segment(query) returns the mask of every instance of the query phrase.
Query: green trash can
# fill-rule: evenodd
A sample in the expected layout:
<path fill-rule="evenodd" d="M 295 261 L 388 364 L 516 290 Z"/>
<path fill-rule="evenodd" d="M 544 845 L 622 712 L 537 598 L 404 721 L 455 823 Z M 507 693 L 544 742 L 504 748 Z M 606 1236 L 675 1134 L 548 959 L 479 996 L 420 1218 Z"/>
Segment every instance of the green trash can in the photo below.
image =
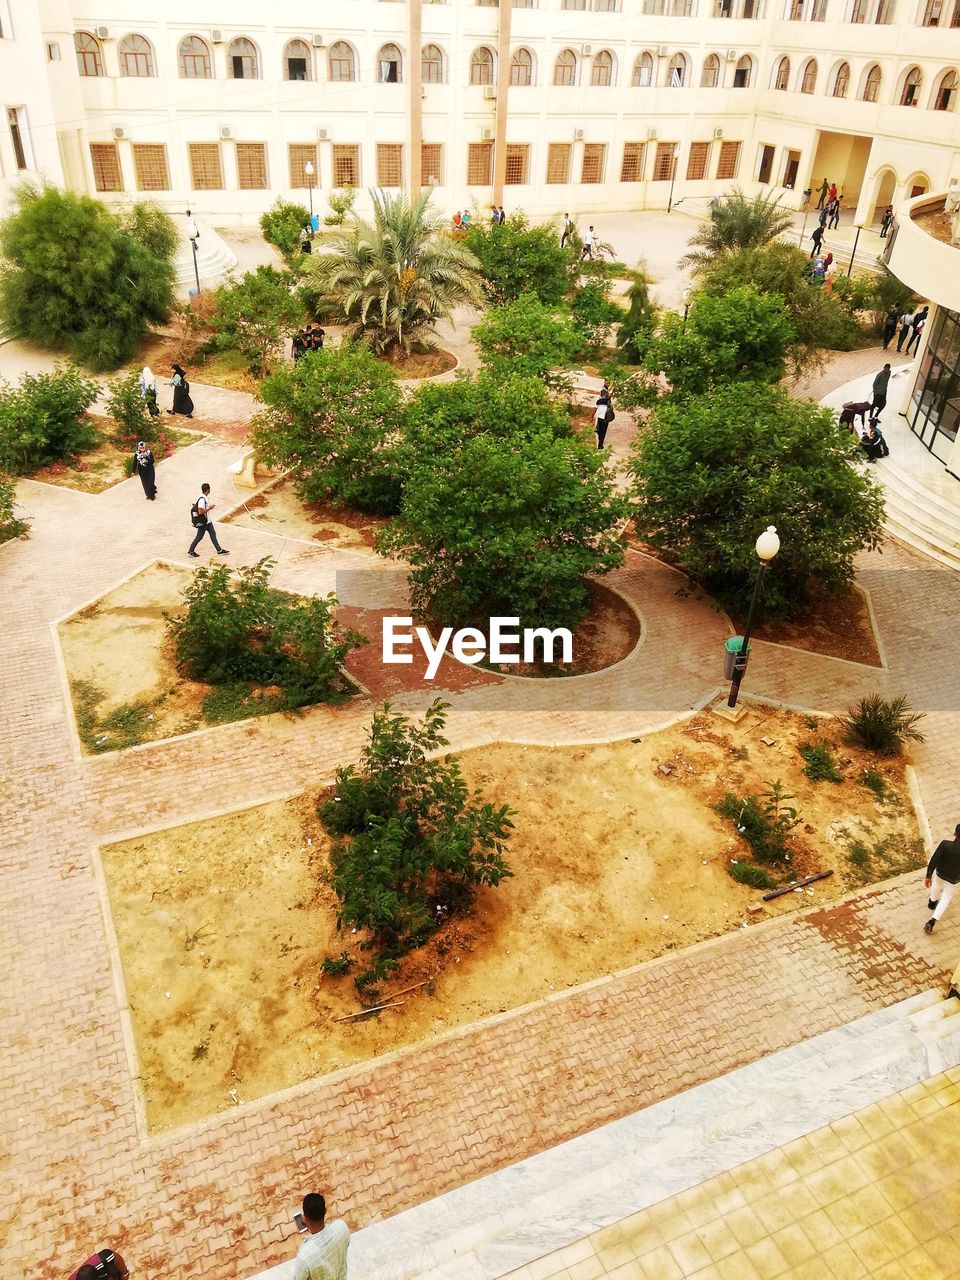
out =
<path fill-rule="evenodd" d="M 723 676 L 725 680 L 733 679 L 737 654 L 741 653 L 743 645 L 743 636 L 734 636 L 725 641 Z M 745 654 L 749 657 L 749 645 Z"/>

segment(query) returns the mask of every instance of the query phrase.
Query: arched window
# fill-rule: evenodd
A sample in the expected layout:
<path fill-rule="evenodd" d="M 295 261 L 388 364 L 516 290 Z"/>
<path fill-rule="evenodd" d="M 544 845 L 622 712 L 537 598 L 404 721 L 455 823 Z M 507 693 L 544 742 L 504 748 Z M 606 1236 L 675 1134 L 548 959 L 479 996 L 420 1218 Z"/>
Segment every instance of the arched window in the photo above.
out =
<path fill-rule="evenodd" d="M 181 78 L 212 78 L 212 61 L 209 47 L 204 40 L 194 34 L 181 39 L 178 51 L 179 74 Z"/>
<path fill-rule="evenodd" d="M 644 51 L 635 60 L 631 82 L 634 87 L 650 87 L 653 83 L 654 62 L 651 53 Z"/>
<path fill-rule="evenodd" d="M 591 86 L 609 87 L 612 83 L 614 62 L 612 54 L 606 50 L 601 50 L 594 56 L 591 72 Z"/>
<path fill-rule="evenodd" d="M 381 47 L 377 56 L 377 77 L 379 83 L 400 83 L 402 79 L 402 57 L 398 46 L 392 43 L 388 43 Z"/>
<path fill-rule="evenodd" d="M 438 84 L 443 83 L 444 76 L 443 55 L 442 50 L 435 44 L 429 44 L 422 47 L 421 74 L 422 82 L 426 84 Z"/>
<path fill-rule="evenodd" d="M 907 72 L 903 82 L 903 86 L 900 97 L 900 105 L 907 106 L 915 106 L 918 102 L 922 81 L 922 74 L 919 67 L 914 66 Z"/>
<path fill-rule="evenodd" d="M 816 59 L 810 57 L 803 67 L 799 90 L 803 94 L 813 94 L 815 90 L 818 73 L 818 65 Z"/>
<path fill-rule="evenodd" d="M 228 62 L 230 70 L 230 77 L 239 80 L 250 80 L 259 78 L 259 64 L 257 50 L 252 41 L 245 37 L 238 37 L 231 42 L 228 48 Z"/>
<path fill-rule="evenodd" d="M 576 56 L 570 48 L 563 50 L 557 57 L 555 64 L 554 79 L 554 85 L 563 86 L 571 86 L 575 84 L 576 78 Z"/>
<path fill-rule="evenodd" d="M 941 77 L 936 87 L 931 109 L 939 111 L 947 111 L 952 109 L 955 103 L 958 83 L 958 76 L 956 70 L 948 69 Z"/>
<path fill-rule="evenodd" d="M 849 89 L 850 73 L 850 64 L 844 61 L 840 63 L 835 72 L 831 93 L 834 98 L 846 98 Z"/>
<path fill-rule="evenodd" d="M 789 86 L 789 81 L 791 66 L 789 58 L 784 55 L 776 65 L 773 86 L 774 90 L 779 91 L 787 91 Z"/>
<path fill-rule="evenodd" d="M 154 77 L 155 70 L 152 46 L 146 38 L 138 34 L 128 34 L 121 39 L 118 45 L 118 51 L 120 74 L 127 77 Z"/>
<path fill-rule="evenodd" d="M 354 81 L 356 77 L 356 64 L 354 52 L 350 45 L 343 41 L 337 41 L 330 47 L 328 55 L 329 79 L 333 81 Z"/>
<path fill-rule="evenodd" d="M 470 67 L 469 84 L 474 85 L 492 85 L 494 80 L 494 57 L 492 51 L 485 47 L 480 47 L 474 50 L 470 60 Z"/>
<path fill-rule="evenodd" d="M 533 56 L 526 48 L 520 48 L 514 52 L 511 63 L 511 86 L 527 87 L 533 85 Z"/>
<path fill-rule="evenodd" d="M 98 77 L 104 75 L 101 45 L 93 35 L 83 31 L 75 33 L 74 40 L 79 72 L 81 76 Z"/>
<path fill-rule="evenodd" d="M 718 86 L 720 78 L 720 62 L 719 57 L 715 54 L 710 54 L 705 58 L 702 69 L 700 86 L 703 88 L 714 88 Z"/>
<path fill-rule="evenodd" d="M 864 77 L 861 98 L 864 102 L 876 103 L 878 100 L 882 77 L 882 73 L 879 64 L 872 64 L 868 69 Z"/>
<path fill-rule="evenodd" d="M 733 87 L 744 88 L 749 87 L 751 82 L 753 65 L 752 60 L 749 55 L 743 55 L 738 61 L 735 68 L 733 82 Z"/>
<path fill-rule="evenodd" d="M 667 68 L 666 85 L 673 88 L 683 87 L 687 79 L 687 59 L 683 53 L 676 53 L 670 60 Z"/>
<path fill-rule="evenodd" d="M 310 49 L 304 40 L 295 39 L 288 42 L 284 50 L 283 59 L 283 68 L 284 78 L 289 81 L 306 81 L 312 79 L 312 58 Z"/>

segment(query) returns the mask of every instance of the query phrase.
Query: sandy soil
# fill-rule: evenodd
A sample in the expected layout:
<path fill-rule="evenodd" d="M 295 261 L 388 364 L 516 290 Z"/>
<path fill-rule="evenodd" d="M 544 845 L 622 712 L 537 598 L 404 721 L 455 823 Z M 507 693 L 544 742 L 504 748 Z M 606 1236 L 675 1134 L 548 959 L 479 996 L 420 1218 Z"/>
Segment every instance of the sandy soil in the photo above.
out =
<path fill-rule="evenodd" d="M 361 1008 L 350 977 L 325 978 L 319 970 L 324 955 L 358 950 L 358 935 L 336 935 L 333 897 L 325 881 L 328 846 L 315 817 L 313 796 L 277 803 L 107 847 L 101 852 L 136 1035 L 149 1122 L 154 1130 L 166 1129 L 485 1017 L 748 923 L 745 907 L 760 895 L 732 881 L 728 861 L 746 856 L 738 835 L 710 808 L 728 787 L 742 794 L 782 777 L 802 814 L 796 845 L 802 870 L 834 867 L 834 877 L 766 905 L 759 919 L 828 900 L 866 879 L 880 879 L 918 862 L 917 830 L 899 763 L 881 765 L 891 789 L 883 802 L 858 782 L 866 757 L 841 748 L 845 783 L 812 783 L 804 777 L 796 745 L 818 735 L 801 717 L 762 708 L 731 725 L 707 712 L 649 738 L 597 747 L 556 749 L 497 746 L 462 755 L 467 781 L 517 810 L 508 859 L 515 877 L 478 897 L 471 915 L 449 922 L 428 946 L 409 957 L 383 989 L 385 996 L 428 978 L 433 982 L 405 995 L 402 1007 L 346 1023 L 334 1020 Z M 855 866 L 848 854 L 855 836 L 875 852 Z"/>
<path fill-rule="evenodd" d="M 78 455 L 75 461 L 54 463 L 35 472 L 31 479 L 94 494 L 100 493 L 129 477 L 134 449 L 119 445 L 111 439 L 106 439 L 94 448 Z M 204 433 L 176 430 L 165 426 L 164 431 L 172 446 L 171 452 L 202 439 Z M 111 419 L 97 421 L 97 430 L 112 430 L 114 425 Z M 157 462 L 170 455 L 159 445 L 153 449 Z"/>
<path fill-rule="evenodd" d="M 364 515 L 348 507 L 336 508 L 329 504 L 303 502 L 298 496 L 291 478 L 287 477 L 246 500 L 245 504 L 224 521 L 254 528 L 267 528 L 272 532 L 309 541 L 321 542 L 326 546 L 372 551 L 376 533 L 386 522 L 384 518 Z"/>
<path fill-rule="evenodd" d="M 811 598 L 802 620 L 761 624 L 753 630 L 756 638 L 830 656 L 879 667 L 881 660 L 866 598 L 858 587 L 846 593 L 837 595 L 822 594 Z M 736 626 L 742 628 L 745 622 L 745 616 L 732 618 Z"/>

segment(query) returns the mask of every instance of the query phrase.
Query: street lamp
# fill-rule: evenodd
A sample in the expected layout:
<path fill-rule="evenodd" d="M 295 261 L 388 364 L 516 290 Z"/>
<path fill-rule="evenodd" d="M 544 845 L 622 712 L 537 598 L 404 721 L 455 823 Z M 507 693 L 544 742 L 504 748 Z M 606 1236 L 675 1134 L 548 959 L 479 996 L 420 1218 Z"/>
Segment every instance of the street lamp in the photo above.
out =
<path fill-rule="evenodd" d="M 856 233 L 847 272 L 847 277 L 850 277 L 856 254 L 859 237 L 862 227 L 859 223 L 856 227 Z"/>
<path fill-rule="evenodd" d="M 682 300 L 684 309 L 683 314 L 683 329 L 685 330 L 689 309 L 693 293 L 692 289 L 689 287 L 683 291 Z"/>
<path fill-rule="evenodd" d="M 311 222 L 311 228 L 312 230 L 313 211 L 312 194 L 313 180 L 315 169 L 313 162 L 308 160 L 303 168 L 308 180 L 308 185 L 309 203 Z"/>
<path fill-rule="evenodd" d="M 200 291 L 200 283 L 198 265 L 198 241 L 200 232 L 196 221 L 193 217 L 189 208 L 186 212 L 186 230 L 191 243 L 196 284 L 196 291 L 198 295 Z"/>
<path fill-rule="evenodd" d="M 760 563 L 746 624 L 739 651 L 735 657 L 733 674 L 727 706 L 732 710 L 736 706 L 740 685 L 748 663 L 748 646 L 756 610 L 761 593 L 763 579 L 768 564 L 778 554 L 780 547 L 780 541 L 775 527 L 771 525 L 757 539 L 755 547 Z"/>
<path fill-rule="evenodd" d="M 802 227 L 798 244 L 803 245 L 805 239 L 807 223 L 809 212 L 809 204 L 812 193 L 812 188 L 808 188 L 803 191 L 802 207 L 801 207 L 804 215 Z"/>

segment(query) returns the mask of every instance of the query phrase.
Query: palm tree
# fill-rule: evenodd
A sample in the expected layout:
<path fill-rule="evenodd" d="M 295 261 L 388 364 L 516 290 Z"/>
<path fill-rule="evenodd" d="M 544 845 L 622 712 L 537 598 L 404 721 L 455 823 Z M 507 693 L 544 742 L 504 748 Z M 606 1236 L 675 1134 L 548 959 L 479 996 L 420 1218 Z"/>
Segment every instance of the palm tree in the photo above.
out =
<path fill-rule="evenodd" d="M 374 215 L 372 223 L 354 216 L 351 224 L 323 241 L 321 253 L 315 254 L 309 268 L 321 292 L 341 307 L 345 320 L 353 326 L 352 336 L 366 339 L 375 351 L 381 354 L 400 347 L 409 352 L 413 344 L 435 345 L 430 331 L 438 319 L 448 316 L 456 304 L 480 301 L 479 262 L 472 253 L 449 235 L 442 220 L 428 210 L 430 192 L 425 192 L 412 201 L 403 195 L 391 197 L 378 190 L 372 192 Z"/>
<path fill-rule="evenodd" d="M 712 207 L 710 221 L 700 226 L 691 238 L 689 251 L 680 261 L 680 267 L 691 266 L 695 273 L 705 269 L 726 253 L 760 247 L 775 239 L 792 225 L 792 214 L 779 206 L 779 197 L 758 195 L 749 201 L 740 189 L 735 187 L 730 195 Z"/>

